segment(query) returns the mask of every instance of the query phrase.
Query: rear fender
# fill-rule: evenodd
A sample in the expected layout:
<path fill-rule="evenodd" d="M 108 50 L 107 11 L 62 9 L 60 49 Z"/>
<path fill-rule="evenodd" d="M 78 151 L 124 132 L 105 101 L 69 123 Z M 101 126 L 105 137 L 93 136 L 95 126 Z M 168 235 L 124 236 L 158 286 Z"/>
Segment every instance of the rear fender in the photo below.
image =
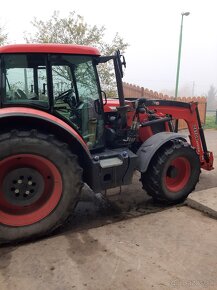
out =
<path fill-rule="evenodd" d="M 146 172 L 150 162 L 152 158 L 158 149 L 166 143 L 172 140 L 177 139 L 186 141 L 186 136 L 182 134 L 171 132 L 161 132 L 152 136 L 147 140 L 143 143 L 137 152 L 138 159 L 137 164 L 137 170 L 143 173 Z"/>
<path fill-rule="evenodd" d="M 85 171 L 88 170 L 88 165 L 91 161 L 91 158 L 89 150 L 86 144 L 80 135 L 73 128 L 63 121 L 57 117 L 43 111 L 38 110 L 34 109 L 19 107 L 12 107 L 8 108 L 4 108 L 0 110 L 0 133 L 6 132 L 9 130 L 21 128 L 30 130 L 35 129 L 42 131 L 48 134 L 52 134 L 62 141 L 68 144 L 72 152 L 76 154 L 78 157 L 80 165 L 84 168 L 84 176 L 86 176 Z"/>

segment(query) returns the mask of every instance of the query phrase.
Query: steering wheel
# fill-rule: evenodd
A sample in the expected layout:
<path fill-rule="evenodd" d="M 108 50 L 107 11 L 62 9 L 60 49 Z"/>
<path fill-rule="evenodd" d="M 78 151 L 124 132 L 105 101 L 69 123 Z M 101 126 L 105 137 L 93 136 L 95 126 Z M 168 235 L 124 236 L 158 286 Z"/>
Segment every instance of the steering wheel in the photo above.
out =
<path fill-rule="evenodd" d="M 67 90 L 59 94 L 55 99 L 57 100 L 61 100 L 66 101 L 64 99 L 70 96 L 73 92 L 73 91 L 74 90 L 71 89 Z"/>
<path fill-rule="evenodd" d="M 61 100 L 66 103 L 71 107 L 69 108 L 75 108 L 77 104 L 76 98 L 73 94 L 73 90 L 72 89 L 68 89 L 70 90 L 67 90 L 59 94 L 55 99 L 56 101 Z"/>

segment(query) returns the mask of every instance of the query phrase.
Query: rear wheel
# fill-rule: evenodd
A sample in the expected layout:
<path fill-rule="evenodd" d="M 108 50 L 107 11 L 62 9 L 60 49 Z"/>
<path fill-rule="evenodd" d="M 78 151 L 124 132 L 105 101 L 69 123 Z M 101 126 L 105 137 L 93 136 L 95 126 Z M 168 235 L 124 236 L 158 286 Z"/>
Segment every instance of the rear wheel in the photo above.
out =
<path fill-rule="evenodd" d="M 77 162 L 76 156 L 67 149 L 67 145 L 57 140 L 50 135 L 39 133 L 35 130 L 30 131 L 14 131 L 0 136 L 0 241 L 5 242 L 18 241 L 47 234 L 63 224 L 66 219 L 72 211 L 77 201 L 82 185 L 81 175 L 82 171 Z"/>
<path fill-rule="evenodd" d="M 150 163 L 147 171 L 141 175 L 141 180 L 144 188 L 147 192 L 150 195 L 154 198 L 168 201 L 176 203 L 182 201 L 194 190 L 196 185 L 199 180 L 200 170 L 200 161 L 198 156 L 196 152 L 187 142 L 178 141 L 174 141 L 162 148 L 157 152 Z"/>

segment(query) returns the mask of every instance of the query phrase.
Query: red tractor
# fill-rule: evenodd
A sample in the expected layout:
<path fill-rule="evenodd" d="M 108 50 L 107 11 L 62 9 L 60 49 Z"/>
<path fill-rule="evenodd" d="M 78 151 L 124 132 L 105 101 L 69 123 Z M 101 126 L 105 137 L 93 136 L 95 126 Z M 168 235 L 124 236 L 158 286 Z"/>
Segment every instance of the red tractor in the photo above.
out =
<path fill-rule="evenodd" d="M 141 171 L 141 182 L 144 189 L 154 198 L 176 203 L 185 199 L 194 189 L 199 179 L 201 169 L 212 170 L 213 156 L 207 149 L 198 111 L 197 104 L 162 100 L 124 99 L 122 82 L 124 59 L 118 51 L 113 55 L 102 57 L 97 49 L 84 46 L 49 44 L 26 44 L 24 45 L 10 45 L 0 47 L 0 94 L 1 98 L 0 119 L 0 239 L 1 243 L 23 240 L 48 234 L 65 222 L 77 204 L 82 186 L 85 182 L 96 192 L 119 186 L 130 184 L 135 170 Z M 108 99 L 101 89 L 98 73 L 99 65 L 108 61 L 113 61 L 117 84 L 118 98 Z M 175 124 L 180 118 L 185 120 L 189 128 L 190 145 L 186 139 L 185 135 L 178 133 Z"/>

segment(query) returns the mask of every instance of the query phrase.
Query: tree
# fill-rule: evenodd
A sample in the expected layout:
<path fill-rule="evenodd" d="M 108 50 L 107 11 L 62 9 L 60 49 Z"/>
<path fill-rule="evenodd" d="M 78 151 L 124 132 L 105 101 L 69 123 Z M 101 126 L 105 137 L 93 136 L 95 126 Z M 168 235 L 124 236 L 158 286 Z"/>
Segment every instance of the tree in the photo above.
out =
<path fill-rule="evenodd" d="M 0 45 L 2 45 L 6 42 L 7 38 L 7 34 L 4 32 L 4 28 L 0 26 Z"/>
<path fill-rule="evenodd" d="M 212 85 L 211 85 L 207 94 L 207 108 L 208 110 L 212 110 L 216 109 L 216 102 L 217 92 L 216 88 Z"/>
<path fill-rule="evenodd" d="M 26 35 L 25 38 L 28 43 L 57 43 L 72 44 L 87 45 L 97 47 L 103 55 L 112 55 L 118 48 L 123 54 L 128 46 L 128 45 L 117 32 L 114 37 L 110 43 L 106 42 L 104 39 L 106 28 L 103 26 L 98 27 L 96 24 L 92 26 L 87 24 L 82 16 L 78 15 L 75 11 L 69 13 L 67 17 L 63 18 L 60 17 L 59 11 L 54 11 L 52 17 L 46 21 L 40 20 L 36 18 L 31 22 L 35 30 L 35 33 Z M 103 84 L 103 88 L 109 95 L 113 93 L 115 87 L 114 72 L 112 69 L 112 63 L 101 64 L 99 69 L 101 78 L 101 83 Z"/>

